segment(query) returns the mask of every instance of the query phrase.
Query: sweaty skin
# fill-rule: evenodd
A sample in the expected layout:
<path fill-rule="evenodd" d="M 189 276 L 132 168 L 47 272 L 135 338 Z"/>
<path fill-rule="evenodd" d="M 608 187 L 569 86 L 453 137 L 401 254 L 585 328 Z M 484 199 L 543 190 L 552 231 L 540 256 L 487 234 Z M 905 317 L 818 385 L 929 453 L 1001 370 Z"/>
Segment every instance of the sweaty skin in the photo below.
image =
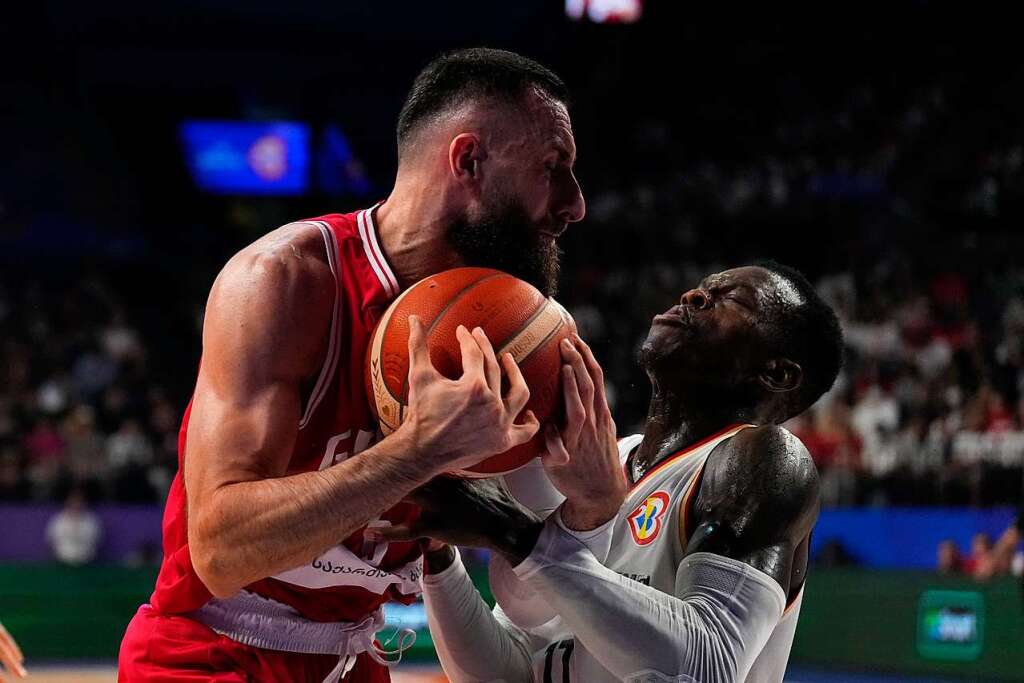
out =
<path fill-rule="evenodd" d="M 430 366 L 422 330 L 416 324 L 410 337 L 410 414 L 398 431 L 360 456 L 321 471 L 284 476 L 297 436 L 303 392 L 325 354 L 326 330 L 334 295 L 334 282 L 323 254 L 313 246 L 319 237 L 314 229 L 294 226 L 277 230 L 240 252 L 222 271 L 211 292 L 204 327 L 204 357 L 195 392 L 184 463 L 191 559 L 198 574 L 213 595 L 225 598 L 251 582 L 310 561 L 434 476 L 475 462 L 529 439 L 538 427 L 534 418 L 519 426 L 511 423 L 530 395 L 514 362 L 501 361 L 512 384 L 508 394 L 502 397 L 498 364 L 486 336 L 459 328 L 465 375 L 458 381 L 445 380 Z"/>
<path fill-rule="evenodd" d="M 742 561 L 774 578 L 792 601 L 803 585 L 808 559 L 809 535 L 818 514 L 819 504 L 817 472 L 807 450 L 792 434 L 777 426 L 769 425 L 744 430 L 717 447 L 709 457 L 703 473 L 698 494 L 692 503 L 692 514 L 697 524 L 686 553 L 710 552 Z"/>
<path fill-rule="evenodd" d="M 709 457 L 691 510 L 697 525 L 686 552 L 710 552 L 742 561 L 773 577 L 791 599 L 797 594 L 806 574 L 810 533 L 819 510 L 817 472 L 805 447 L 787 431 L 771 423 L 782 409 L 775 400 L 754 400 L 754 389 L 778 399 L 799 387 L 803 371 L 793 361 L 768 355 L 764 330 L 771 315 L 803 303 L 789 282 L 760 267 L 742 267 L 711 275 L 697 288 L 683 294 L 678 305 L 654 319 L 642 356 L 654 387 L 643 442 L 626 464 L 633 481 L 671 455 L 732 423 L 755 423 L 763 426 L 745 430 L 717 448 Z M 521 512 L 510 512 L 504 527 L 499 520 L 487 519 L 488 503 L 467 502 L 474 514 L 450 514 L 436 519 L 430 516 L 411 529 L 395 528 L 390 536 L 423 535 L 443 539 L 459 524 L 461 536 L 475 536 L 475 543 L 505 553 L 514 565 L 529 555 L 543 526 Z M 567 413 L 575 424 L 564 425 L 559 439 L 578 432 L 603 412 L 592 406 L 603 398 L 603 384 L 581 339 L 574 348 L 561 350 L 573 381 L 565 383 Z M 613 495 L 586 496 L 587 488 L 567 491 L 566 505 L 587 509 L 586 523 L 572 528 L 595 528 L 618 512 L 618 506 L 594 503 L 615 499 Z M 593 444 L 584 452 L 602 450 L 603 458 L 577 455 L 577 470 L 557 473 L 557 477 L 583 482 L 592 481 L 595 468 L 617 460 L 614 445 L 606 440 L 600 448 Z M 440 572 L 450 564 L 452 555 L 435 543 L 429 572 Z M 463 492 L 487 501 L 494 491 Z M 614 422 L 601 427 L 614 433 Z M 586 405 L 586 410 L 573 409 L 576 404 Z M 549 440 L 549 451 L 559 445 Z"/>

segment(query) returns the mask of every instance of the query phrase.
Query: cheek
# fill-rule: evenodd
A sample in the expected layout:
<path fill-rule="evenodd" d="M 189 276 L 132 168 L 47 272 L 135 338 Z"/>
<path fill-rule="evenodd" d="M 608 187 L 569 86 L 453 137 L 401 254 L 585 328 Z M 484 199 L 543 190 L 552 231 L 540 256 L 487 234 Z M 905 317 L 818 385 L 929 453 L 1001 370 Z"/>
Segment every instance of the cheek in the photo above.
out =
<path fill-rule="evenodd" d="M 508 179 L 507 187 L 515 192 L 526 209 L 532 217 L 537 218 L 545 212 L 552 192 L 552 179 L 543 169 L 535 171 L 531 170 L 524 171 L 522 166 L 513 170 Z M 524 167 L 532 169 L 533 165 Z"/>
<path fill-rule="evenodd" d="M 502 203 L 509 198 L 513 199 L 516 204 L 523 209 L 532 220 L 540 220 L 546 214 L 550 190 L 548 179 L 543 174 L 525 173 L 519 168 L 493 178 L 493 183 L 491 187 L 491 196 L 502 197 Z"/>
<path fill-rule="evenodd" d="M 546 176 L 535 176 L 524 173 L 525 177 L 521 179 L 519 184 L 521 192 L 520 196 L 527 211 L 533 219 L 538 220 L 544 217 L 547 212 L 550 198 L 550 184 Z"/>

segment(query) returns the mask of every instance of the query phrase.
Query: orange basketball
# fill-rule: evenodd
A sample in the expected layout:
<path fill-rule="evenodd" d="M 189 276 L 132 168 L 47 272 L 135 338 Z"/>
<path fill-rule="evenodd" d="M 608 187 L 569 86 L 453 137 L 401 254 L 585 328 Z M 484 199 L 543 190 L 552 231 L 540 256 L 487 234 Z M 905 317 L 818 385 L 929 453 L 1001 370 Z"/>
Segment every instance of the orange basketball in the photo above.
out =
<path fill-rule="evenodd" d="M 505 352 L 511 353 L 532 393 L 525 409 L 532 410 L 543 427 L 531 441 L 485 460 L 471 468 L 452 473 L 466 477 L 485 477 L 506 473 L 520 467 L 544 450 L 543 425 L 562 416 L 559 341 L 577 331 L 572 318 L 554 299 L 546 298 L 533 286 L 501 271 L 469 267 L 450 270 L 425 278 L 400 295 L 384 313 L 375 330 L 368 349 L 366 378 L 371 404 L 385 436 L 397 429 L 404 419 L 408 394 L 408 316 L 417 315 L 424 326 L 431 361 L 439 373 L 451 379 L 461 376 L 461 351 L 456 335 L 457 326 L 463 325 L 470 330 L 480 326 L 491 342 L 498 357 Z"/>

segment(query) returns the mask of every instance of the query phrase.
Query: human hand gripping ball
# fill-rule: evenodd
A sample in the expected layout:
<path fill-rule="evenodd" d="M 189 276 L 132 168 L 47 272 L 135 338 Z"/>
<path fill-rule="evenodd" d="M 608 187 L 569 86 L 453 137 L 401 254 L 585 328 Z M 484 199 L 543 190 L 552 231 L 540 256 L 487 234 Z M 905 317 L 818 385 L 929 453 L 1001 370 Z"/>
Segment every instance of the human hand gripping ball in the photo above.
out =
<path fill-rule="evenodd" d="M 487 381 L 498 380 L 509 353 L 516 364 L 515 372 L 507 365 L 509 380 L 522 378 L 530 393 L 525 408 L 541 423 L 560 420 L 562 397 L 558 371 L 561 361 L 558 343 L 575 330 L 575 322 L 562 306 L 525 281 L 493 269 L 464 267 L 447 270 L 424 278 L 404 291 L 382 314 L 367 347 L 365 379 L 369 405 L 385 437 L 397 430 L 409 419 L 409 340 L 414 316 L 421 324 L 433 374 L 454 381 L 464 377 L 463 357 L 464 329 L 477 339 L 485 362 Z M 490 477 L 512 472 L 537 458 L 544 449 L 544 436 L 535 429 L 532 438 L 486 457 L 467 467 L 453 467 L 445 472 L 460 477 Z M 505 398 L 510 401 L 516 397 L 510 393 Z M 516 422 L 524 423 L 522 414 Z"/>
<path fill-rule="evenodd" d="M 615 426 L 606 398 L 603 371 L 586 343 L 577 335 L 562 341 L 561 350 L 564 364 L 561 368 L 566 419 L 561 431 L 549 425 L 545 432 L 547 451 L 542 460 L 549 479 L 567 497 L 562 509 L 562 520 L 570 529 L 587 530 L 600 526 L 614 517 L 624 501 L 628 486 L 619 458 Z"/>
<path fill-rule="evenodd" d="M 462 375 L 454 380 L 444 378 L 431 363 L 423 327 L 418 317 L 410 316 L 409 347 L 409 400 L 408 413 L 402 426 L 410 434 L 419 457 L 432 459 L 438 473 L 471 467 L 487 457 L 527 442 L 536 434 L 540 424 L 532 411 L 526 410 L 519 424 L 514 421 L 530 399 L 530 392 L 517 365 L 510 354 L 503 354 L 500 363 L 488 338 L 479 327 L 471 332 L 461 325 L 456 330 L 462 361 Z M 508 380 L 509 390 L 502 396 L 502 368 Z"/>

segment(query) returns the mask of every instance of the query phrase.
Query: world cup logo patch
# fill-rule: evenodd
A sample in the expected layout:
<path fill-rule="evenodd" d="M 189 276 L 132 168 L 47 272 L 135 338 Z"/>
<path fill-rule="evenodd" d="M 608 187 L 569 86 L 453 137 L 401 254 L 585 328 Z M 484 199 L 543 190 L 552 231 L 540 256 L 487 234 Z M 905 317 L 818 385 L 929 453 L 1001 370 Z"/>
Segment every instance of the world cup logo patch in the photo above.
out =
<path fill-rule="evenodd" d="M 662 530 L 664 515 L 670 506 L 670 498 L 668 492 L 658 491 L 649 496 L 636 507 L 628 516 L 630 530 L 635 543 L 640 546 L 644 546 L 653 542 Z"/>

